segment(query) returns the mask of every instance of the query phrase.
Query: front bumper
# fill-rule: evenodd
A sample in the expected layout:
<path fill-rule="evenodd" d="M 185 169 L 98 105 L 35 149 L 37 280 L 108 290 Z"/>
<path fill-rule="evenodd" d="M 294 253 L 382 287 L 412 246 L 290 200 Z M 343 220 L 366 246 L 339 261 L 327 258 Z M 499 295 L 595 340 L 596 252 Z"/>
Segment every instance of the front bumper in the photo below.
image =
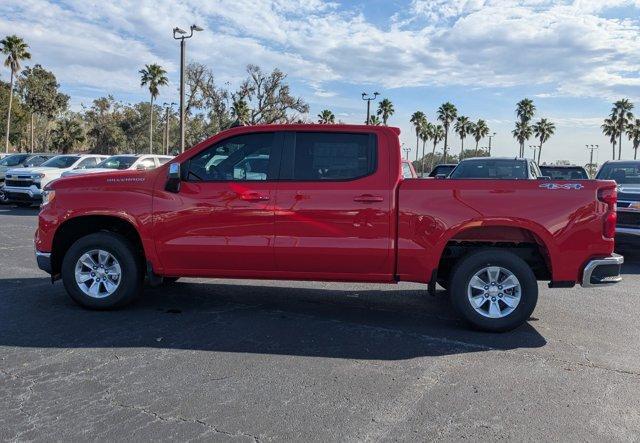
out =
<path fill-rule="evenodd" d="M 615 253 L 610 256 L 603 258 L 590 260 L 584 268 L 581 285 L 584 287 L 591 287 L 607 285 L 617 283 L 622 280 L 620 273 L 622 265 L 624 261 L 624 257 Z"/>
<path fill-rule="evenodd" d="M 52 273 L 51 258 L 51 253 L 41 252 L 35 249 L 35 255 L 37 264 L 40 269 L 50 274 Z"/>
<path fill-rule="evenodd" d="M 6 199 L 11 202 L 25 202 L 42 203 L 42 190 L 35 186 L 25 187 L 26 188 L 18 187 L 13 187 L 5 186 L 3 190 Z"/>

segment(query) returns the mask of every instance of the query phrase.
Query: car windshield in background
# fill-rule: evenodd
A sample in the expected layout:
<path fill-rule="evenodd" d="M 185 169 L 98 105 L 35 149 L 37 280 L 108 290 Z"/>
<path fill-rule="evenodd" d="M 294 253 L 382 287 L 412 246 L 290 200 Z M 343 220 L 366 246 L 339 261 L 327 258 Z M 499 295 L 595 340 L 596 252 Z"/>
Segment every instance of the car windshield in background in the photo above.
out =
<path fill-rule="evenodd" d="M 1 160 L 0 161 L 0 166 L 5 166 L 10 167 L 19 165 L 31 154 L 13 154 L 15 155 L 10 155 Z"/>
<path fill-rule="evenodd" d="M 429 177 L 435 177 L 438 175 L 444 175 L 448 176 L 455 167 L 455 165 L 438 165 L 429 173 Z"/>
<path fill-rule="evenodd" d="M 73 165 L 79 158 L 79 156 L 69 155 L 61 155 L 52 158 L 49 160 L 41 164 L 42 167 L 63 168 L 67 168 Z"/>
<path fill-rule="evenodd" d="M 137 156 L 124 156 L 121 155 L 117 156 L 113 156 L 106 159 L 92 167 L 99 168 L 111 169 L 124 170 L 130 168 L 137 159 Z"/>
<path fill-rule="evenodd" d="M 640 184 L 640 163 L 623 164 L 610 163 L 612 164 L 605 164 L 599 172 L 596 178 L 603 180 L 614 180 L 619 184 Z"/>
<path fill-rule="evenodd" d="M 554 180 L 568 180 L 587 179 L 589 178 L 585 169 L 581 167 L 561 167 L 543 166 L 539 166 L 543 176 L 547 176 Z"/>
<path fill-rule="evenodd" d="M 449 177 L 453 179 L 527 179 L 526 163 L 524 161 L 514 160 L 471 160 L 461 162 L 454 170 Z"/>

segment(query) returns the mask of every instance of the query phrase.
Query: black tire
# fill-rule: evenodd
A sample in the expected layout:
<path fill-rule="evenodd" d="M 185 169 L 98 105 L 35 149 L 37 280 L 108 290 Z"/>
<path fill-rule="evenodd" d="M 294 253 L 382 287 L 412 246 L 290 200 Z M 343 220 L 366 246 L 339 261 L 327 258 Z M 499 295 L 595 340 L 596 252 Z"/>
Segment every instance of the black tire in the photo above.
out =
<path fill-rule="evenodd" d="M 121 235 L 109 232 L 100 232 L 82 237 L 71 246 L 65 255 L 62 264 L 62 278 L 66 291 L 76 303 L 85 308 L 96 310 L 107 310 L 122 307 L 130 303 L 138 297 L 142 291 L 144 274 L 141 263 L 141 259 L 129 241 Z M 75 274 L 75 267 L 77 262 L 84 253 L 96 249 L 100 249 L 109 253 L 118 260 L 121 270 L 120 282 L 114 293 L 103 298 L 94 298 L 84 293 L 76 283 Z"/>
<path fill-rule="evenodd" d="M 439 286 L 445 290 L 448 290 L 450 281 L 446 279 L 437 279 L 437 282 Z"/>
<path fill-rule="evenodd" d="M 497 249 L 488 249 L 470 253 L 459 261 L 455 266 L 451 275 L 449 296 L 457 313 L 477 329 L 494 332 L 502 332 L 514 329 L 525 323 L 535 309 L 538 297 L 538 287 L 536 278 L 530 266 L 518 256 L 508 251 Z M 496 266 L 501 267 L 509 271 L 518 279 L 521 288 L 520 301 L 513 311 L 501 318 L 491 318 L 481 315 L 472 305 L 467 292 L 470 281 L 477 272 L 488 266 Z M 506 308 L 506 304 L 499 305 Z"/>
<path fill-rule="evenodd" d="M 163 283 L 166 284 L 172 284 L 177 282 L 180 278 L 181 277 L 163 277 Z"/>

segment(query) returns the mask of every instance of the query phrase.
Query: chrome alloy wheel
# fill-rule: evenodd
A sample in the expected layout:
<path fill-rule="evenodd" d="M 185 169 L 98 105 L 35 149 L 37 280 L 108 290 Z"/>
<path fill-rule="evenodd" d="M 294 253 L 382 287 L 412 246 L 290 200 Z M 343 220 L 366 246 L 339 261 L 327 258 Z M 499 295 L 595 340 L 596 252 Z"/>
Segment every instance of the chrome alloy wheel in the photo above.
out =
<path fill-rule="evenodd" d="M 510 271 L 502 267 L 494 266 L 489 266 L 482 269 L 475 273 L 468 283 L 467 290 L 468 299 L 471 305 L 480 315 L 490 318 L 502 318 L 507 316 L 515 310 L 520 302 L 522 293 L 522 289 L 520 283 L 515 275 Z"/>
<path fill-rule="evenodd" d="M 122 270 L 118 261 L 113 255 L 106 251 L 98 249 L 85 252 L 77 261 L 75 267 L 75 279 L 78 286 L 87 296 L 94 298 L 104 298 L 113 294 L 117 289 L 121 281 Z"/>

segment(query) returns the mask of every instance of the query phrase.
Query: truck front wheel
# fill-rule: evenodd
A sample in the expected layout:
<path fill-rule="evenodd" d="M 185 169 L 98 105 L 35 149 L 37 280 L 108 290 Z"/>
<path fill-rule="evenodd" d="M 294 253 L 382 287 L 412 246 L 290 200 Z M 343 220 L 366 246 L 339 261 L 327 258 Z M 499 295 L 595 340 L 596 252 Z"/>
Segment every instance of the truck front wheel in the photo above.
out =
<path fill-rule="evenodd" d="M 537 280 L 529 265 L 519 257 L 511 252 L 498 249 L 487 249 L 473 252 L 463 258 L 456 264 L 450 279 L 450 295 L 454 307 L 459 314 L 477 328 L 488 331 L 499 332 L 511 330 L 526 322 L 536 306 L 538 295 Z"/>
<path fill-rule="evenodd" d="M 100 232 L 82 237 L 73 244 L 64 256 L 61 273 L 64 287 L 73 300 L 84 308 L 101 310 L 121 307 L 133 301 L 142 291 L 143 275 L 139 261 L 138 255 L 129 241 L 121 235 L 109 232 Z"/>

